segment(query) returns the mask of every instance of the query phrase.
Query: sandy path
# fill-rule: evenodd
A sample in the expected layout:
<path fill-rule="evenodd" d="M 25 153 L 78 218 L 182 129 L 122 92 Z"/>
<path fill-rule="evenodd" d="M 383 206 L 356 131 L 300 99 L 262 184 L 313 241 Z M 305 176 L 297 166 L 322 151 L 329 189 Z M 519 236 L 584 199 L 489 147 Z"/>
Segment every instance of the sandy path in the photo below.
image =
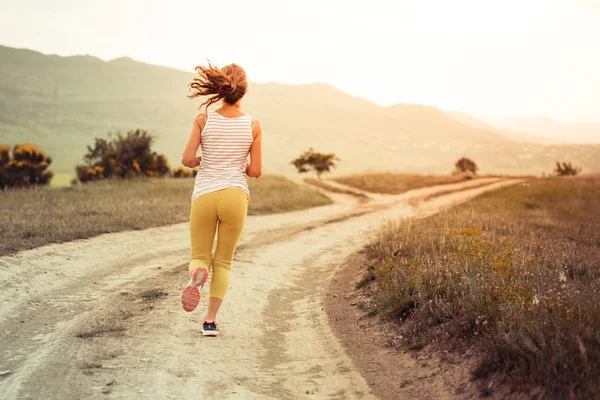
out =
<path fill-rule="evenodd" d="M 356 369 L 332 332 L 323 309 L 323 302 L 331 277 L 342 261 L 364 243 L 364 233 L 386 218 L 428 215 L 496 188 L 519 181 L 490 179 L 487 186 L 468 189 L 474 182 L 452 185 L 458 191 L 423 202 L 417 201 L 433 193 L 448 191 L 450 185 L 417 190 L 398 196 L 375 196 L 366 205 L 347 199 L 330 206 L 279 215 L 249 217 L 235 260 L 230 289 L 219 319 L 222 336 L 216 339 L 199 337 L 204 301 L 199 311 L 188 315 L 180 308 L 179 295 L 186 278 L 189 247 L 188 224 L 105 235 L 90 239 L 39 248 L 0 258 L 0 343 L 0 371 L 9 370 L 9 374 L 0 377 L 0 399 L 81 398 L 259 398 L 280 399 L 306 397 L 344 399 L 372 397 L 369 385 Z M 139 292 L 159 288 L 159 300 L 139 299 Z M 107 332 L 82 339 L 76 335 L 99 327 L 108 327 Z"/>

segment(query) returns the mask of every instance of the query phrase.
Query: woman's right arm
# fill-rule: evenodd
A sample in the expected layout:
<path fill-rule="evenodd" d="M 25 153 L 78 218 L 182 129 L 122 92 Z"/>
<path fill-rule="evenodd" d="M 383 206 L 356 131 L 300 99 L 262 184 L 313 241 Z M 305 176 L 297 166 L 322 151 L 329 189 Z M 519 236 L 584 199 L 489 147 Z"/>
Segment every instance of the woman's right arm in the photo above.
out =
<path fill-rule="evenodd" d="M 250 149 L 250 160 L 247 164 L 246 170 L 246 174 L 250 177 L 259 178 L 262 174 L 262 128 L 260 122 L 257 120 L 255 120 L 253 131 L 253 143 Z"/>
<path fill-rule="evenodd" d="M 200 157 L 197 156 L 197 152 L 200 145 L 201 139 L 201 133 L 204 127 L 205 123 L 205 114 L 199 114 L 195 119 L 193 123 L 190 135 L 186 146 L 183 152 L 181 161 L 183 165 L 189 168 L 193 168 L 197 167 L 200 163 Z"/>

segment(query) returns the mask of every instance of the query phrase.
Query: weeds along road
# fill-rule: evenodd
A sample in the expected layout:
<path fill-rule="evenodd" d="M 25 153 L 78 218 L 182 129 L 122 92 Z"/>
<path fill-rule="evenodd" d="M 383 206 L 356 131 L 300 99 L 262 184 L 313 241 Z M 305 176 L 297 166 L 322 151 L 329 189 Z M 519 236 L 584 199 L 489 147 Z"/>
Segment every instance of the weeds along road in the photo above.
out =
<path fill-rule="evenodd" d="M 276 215 L 249 217 L 233 266 L 230 289 L 219 317 L 220 338 L 200 337 L 200 326 L 206 306 L 207 287 L 203 288 L 200 310 L 189 314 L 181 309 L 179 296 L 188 279 L 189 235 L 187 223 L 139 231 L 103 235 L 90 239 L 43 247 L 0 258 L 0 372 L 0 399 L 74 399 L 91 398 L 142 399 L 255 398 L 259 399 L 316 398 L 348 399 L 373 397 L 367 384 L 347 355 L 332 332 L 322 306 L 330 279 L 341 262 L 365 243 L 366 232 L 388 218 L 423 217 L 491 190 L 520 181 L 491 178 L 421 189 L 395 196 L 373 195 L 370 201 L 361 205 L 349 196 L 332 194 L 336 204 L 303 211 Z"/>

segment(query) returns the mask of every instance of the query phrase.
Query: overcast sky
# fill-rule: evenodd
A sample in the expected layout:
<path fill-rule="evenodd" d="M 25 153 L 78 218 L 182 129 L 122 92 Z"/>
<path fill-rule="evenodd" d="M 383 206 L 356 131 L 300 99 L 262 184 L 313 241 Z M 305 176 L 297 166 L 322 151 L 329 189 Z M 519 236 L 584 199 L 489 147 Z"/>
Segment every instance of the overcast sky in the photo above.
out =
<path fill-rule="evenodd" d="M 0 44 L 62 55 L 90 54 L 106 60 L 122 56 L 190 71 L 208 58 L 219 64 L 237 62 L 245 68 L 251 80 L 257 82 L 309 83 L 317 81 L 331 84 L 349 93 L 386 105 L 401 102 L 435 105 L 441 108 L 483 114 L 545 115 L 564 121 L 586 120 L 600 122 L 600 0 L 372 0 L 368 1 L 338 0 L 269 1 L 259 0 L 200 1 L 196 0 L 109 0 L 99 1 L 77 0 L 0 0 Z"/>

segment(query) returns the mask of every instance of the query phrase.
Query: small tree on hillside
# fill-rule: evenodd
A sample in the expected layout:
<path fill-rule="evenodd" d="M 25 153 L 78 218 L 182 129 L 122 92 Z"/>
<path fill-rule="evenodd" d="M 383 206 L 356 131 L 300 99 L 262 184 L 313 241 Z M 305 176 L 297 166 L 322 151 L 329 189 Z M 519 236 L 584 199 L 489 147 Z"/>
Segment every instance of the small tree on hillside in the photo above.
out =
<path fill-rule="evenodd" d="M 9 145 L 0 145 L 0 191 L 6 188 L 19 187 L 28 187 L 34 185 L 44 185 L 49 184 L 54 172 L 46 170 L 52 162 L 52 159 L 43 152 L 38 149 L 36 145 L 29 143 L 21 145 L 15 145 L 11 157 Z"/>
<path fill-rule="evenodd" d="M 579 174 L 582 170 L 582 168 L 580 167 L 573 167 L 571 163 L 572 162 L 562 162 L 562 163 L 557 161 L 556 163 L 556 167 L 554 171 L 554 174 L 558 176 L 575 176 Z"/>
<path fill-rule="evenodd" d="M 311 169 L 315 171 L 319 180 L 321 179 L 321 174 L 325 172 L 330 172 L 331 169 L 336 167 L 336 162 L 340 160 L 334 153 L 326 154 L 315 152 L 313 148 L 311 147 L 297 158 L 291 161 L 291 164 L 295 166 L 300 174 L 310 171 Z"/>
<path fill-rule="evenodd" d="M 461 157 L 455 164 L 455 168 L 454 173 L 456 174 L 460 174 L 469 173 L 476 174 L 478 168 L 475 162 L 472 160 L 466 157 Z"/>
<path fill-rule="evenodd" d="M 165 156 L 152 151 L 151 146 L 154 138 L 144 130 L 129 131 L 125 136 L 118 132 L 113 139 L 96 138 L 93 146 L 88 146 L 88 153 L 83 157 L 87 164 L 76 167 L 78 181 L 85 182 L 113 177 L 128 178 L 138 176 L 158 177 L 167 175 L 171 172 L 168 162 Z"/>

